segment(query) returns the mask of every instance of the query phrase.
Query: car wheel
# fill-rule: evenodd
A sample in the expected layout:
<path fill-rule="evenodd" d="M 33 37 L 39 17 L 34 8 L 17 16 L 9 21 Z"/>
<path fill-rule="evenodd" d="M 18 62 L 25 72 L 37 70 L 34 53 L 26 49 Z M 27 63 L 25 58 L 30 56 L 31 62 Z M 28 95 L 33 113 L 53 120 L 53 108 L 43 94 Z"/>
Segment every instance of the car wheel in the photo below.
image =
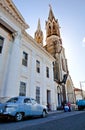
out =
<path fill-rule="evenodd" d="M 23 118 L 23 114 L 21 113 L 17 113 L 15 117 L 16 122 L 17 121 L 21 121 Z"/>
<path fill-rule="evenodd" d="M 46 112 L 47 111 L 43 110 L 42 115 L 43 118 L 46 117 Z"/>

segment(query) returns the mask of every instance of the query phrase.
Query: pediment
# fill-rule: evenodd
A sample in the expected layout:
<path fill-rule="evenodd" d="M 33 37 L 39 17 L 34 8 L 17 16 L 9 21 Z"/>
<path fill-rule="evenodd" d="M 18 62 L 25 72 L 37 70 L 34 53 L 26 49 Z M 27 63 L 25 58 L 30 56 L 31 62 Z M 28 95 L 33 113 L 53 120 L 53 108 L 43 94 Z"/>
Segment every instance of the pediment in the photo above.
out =
<path fill-rule="evenodd" d="M 16 20 L 26 29 L 29 27 L 25 21 L 23 17 L 18 10 L 12 1 L 13 0 L 0 0 L 0 4 L 13 18 L 14 16 L 15 21 Z"/>

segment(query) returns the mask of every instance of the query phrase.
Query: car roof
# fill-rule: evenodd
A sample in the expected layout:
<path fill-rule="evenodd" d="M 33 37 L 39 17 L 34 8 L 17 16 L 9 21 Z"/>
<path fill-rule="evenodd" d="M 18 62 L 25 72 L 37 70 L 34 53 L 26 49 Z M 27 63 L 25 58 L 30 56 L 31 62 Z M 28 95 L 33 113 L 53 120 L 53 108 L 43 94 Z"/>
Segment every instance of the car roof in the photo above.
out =
<path fill-rule="evenodd" d="M 25 99 L 26 98 L 33 99 L 35 99 L 30 97 L 24 96 L 17 96 L 15 97 L 11 97 L 14 98 Z"/>

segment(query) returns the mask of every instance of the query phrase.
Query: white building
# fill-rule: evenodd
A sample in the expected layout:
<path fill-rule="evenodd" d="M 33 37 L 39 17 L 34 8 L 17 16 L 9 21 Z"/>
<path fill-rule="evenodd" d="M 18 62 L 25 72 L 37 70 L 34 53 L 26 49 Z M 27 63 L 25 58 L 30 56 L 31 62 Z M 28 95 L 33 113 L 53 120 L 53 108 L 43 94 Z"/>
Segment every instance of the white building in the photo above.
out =
<path fill-rule="evenodd" d="M 43 47 L 36 43 L 34 39 L 29 35 L 27 34 L 25 30 L 29 27 L 25 22 L 23 18 L 11 0 L 5 1 L 6 0 L 1 0 L 0 3 L 0 97 L 2 98 L 16 96 L 23 95 L 30 96 L 36 98 L 38 102 L 42 104 L 47 105 L 47 102 L 51 104 L 51 109 L 56 109 L 57 101 L 56 96 L 57 92 L 53 76 L 53 63 L 55 60 Z"/>
<path fill-rule="evenodd" d="M 34 98 L 40 103 L 45 105 L 50 104 L 52 110 L 56 110 L 56 109 L 59 105 L 60 107 L 63 100 L 73 101 L 73 85 L 72 80 L 68 72 L 67 62 L 64 51 L 65 51 L 62 45 L 62 39 L 61 39 L 59 27 L 58 20 L 56 20 L 54 16 L 51 7 L 49 13 L 48 20 L 46 23 L 46 45 L 47 46 L 43 47 L 43 32 L 41 31 L 40 20 L 38 21 L 38 25 L 37 29 L 35 33 L 35 38 L 33 39 L 28 33 L 27 35 L 26 29 L 30 27 L 29 26 L 26 22 L 12 1 L 13 0 L 0 0 L 0 98 L 8 98 L 21 95 L 24 96 L 24 95 L 29 96 Z M 68 73 L 68 77 L 65 84 L 62 81 L 65 79 L 63 78 Z"/>

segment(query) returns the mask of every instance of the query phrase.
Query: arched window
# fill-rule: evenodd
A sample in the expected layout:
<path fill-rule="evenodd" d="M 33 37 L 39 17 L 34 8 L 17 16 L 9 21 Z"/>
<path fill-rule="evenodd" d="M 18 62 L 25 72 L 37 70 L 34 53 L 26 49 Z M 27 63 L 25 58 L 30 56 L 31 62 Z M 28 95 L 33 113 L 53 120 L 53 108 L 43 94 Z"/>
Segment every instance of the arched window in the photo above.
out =
<path fill-rule="evenodd" d="M 57 30 L 55 22 L 53 21 L 52 33 L 52 34 L 56 35 L 57 34 Z"/>
<path fill-rule="evenodd" d="M 51 34 L 51 25 L 52 24 L 48 23 L 47 30 L 47 36 L 48 38 Z"/>

